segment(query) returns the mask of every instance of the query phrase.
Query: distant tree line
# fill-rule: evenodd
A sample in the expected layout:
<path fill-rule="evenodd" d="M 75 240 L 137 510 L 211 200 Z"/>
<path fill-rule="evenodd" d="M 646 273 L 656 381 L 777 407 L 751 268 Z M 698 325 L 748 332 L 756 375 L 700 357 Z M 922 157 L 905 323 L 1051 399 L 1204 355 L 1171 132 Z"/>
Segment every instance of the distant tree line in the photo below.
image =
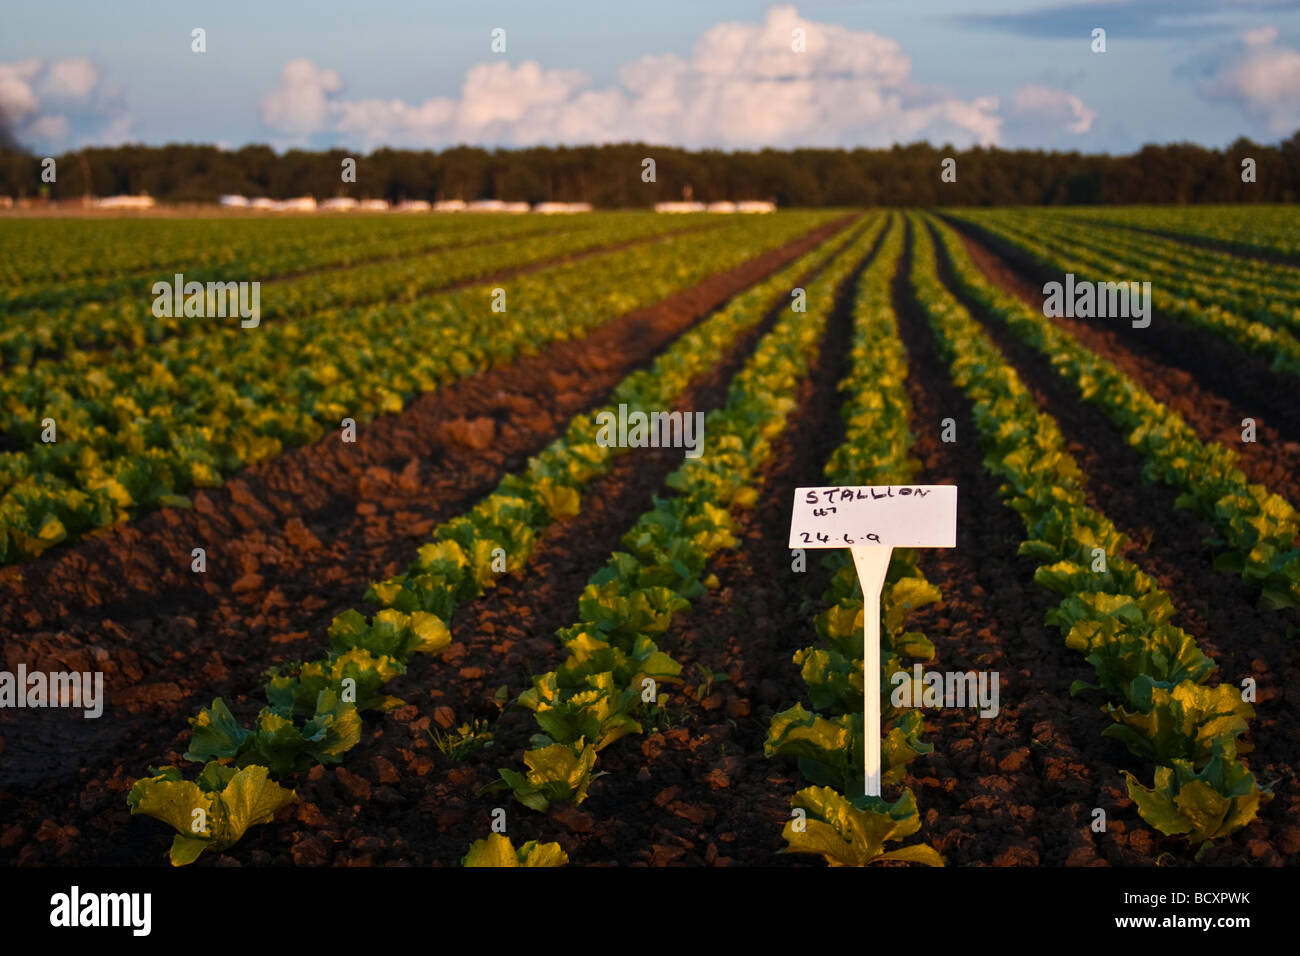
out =
<path fill-rule="evenodd" d="M 207 145 L 127 146 L 85 149 L 56 156 L 56 181 L 42 183 L 41 158 L 0 142 L 0 195 L 73 199 L 81 196 L 148 193 L 162 202 L 211 202 L 223 194 L 283 198 L 312 193 L 318 200 L 338 195 L 389 199 L 499 199 L 520 201 L 586 201 L 602 207 L 633 207 L 691 196 L 698 201 L 770 199 L 783 206 L 945 205 L 1290 202 L 1300 199 L 1300 136 L 1300 131 L 1275 146 L 1241 139 L 1222 151 L 1191 144 L 1148 145 L 1130 156 L 975 148 L 960 151 L 924 143 L 881 149 L 810 149 L 743 151 L 693 150 L 637 144 L 492 150 L 461 146 L 437 152 L 385 149 L 362 155 L 338 149 L 321 152 L 291 150 L 281 155 L 261 144 L 230 151 Z M 956 158 L 956 182 L 941 182 L 940 164 L 944 157 Z M 356 158 L 356 183 L 342 182 L 342 160 Z M 645 158 L 655 159 L 654 182 L 642 180 Z M 1254 182 L 1243 182 L 1243 161 L 1254 159 Z"/>

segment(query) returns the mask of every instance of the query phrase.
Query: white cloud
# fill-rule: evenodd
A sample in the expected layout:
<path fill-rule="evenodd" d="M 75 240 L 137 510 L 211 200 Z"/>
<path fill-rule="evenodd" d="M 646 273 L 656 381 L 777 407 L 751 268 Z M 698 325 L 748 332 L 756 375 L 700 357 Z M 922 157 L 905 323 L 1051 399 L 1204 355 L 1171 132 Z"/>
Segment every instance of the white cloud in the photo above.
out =
<path fill-rule="evenodd" d="M 77 99 L 86 97 L 99 81 L 98 72 L 90 60 L 83 58 L 56 61 L 51 64 L 44 79 L 43 91 L 53 97 Z"/>
<path fill-rule="evenodd" d="M 267 125 L 282 131 L 293 133 L 310 132 L 321 128 L 327 120 L 329 112 L 328 96 L 340 92 L 343 86 L 338 74 L 331 70 L 317 68 L 307 59 L 295 59 L 288 62 L 283 69 L 279 85 L 261 101 L 261 116 Z"/>
<path fill-rule="evenodd" d="M 1014 120 L 1035 125 L 1063 128 L 1070 133 L 1081 134 L 1089 131 L 1096 116 L 1095 112 L 1087 107 L 1080 98 L 1063 90 L 1041 85 L 1027 85 L 1018 89 L 1012 97 L 1011 112 Z"/>
<path fill-rule="evenodd" d="M 69 124 L 67 118 L 61 115 L 42 115 L 27 126 L 26 134 L 38 141 L 46 143 L 63 141 L 67 136 L 69 131 Z"/>
<path fill-rule="evenodd" d="M 410 106 L 399 100 L 384 101 L 373 99 L 332 104 L 335 121 L 331 127 L 335 132 L 358 136 L 367 146 L 389 143 L 431 147 L 441 145 L 444 140 L 439 131 L 449 128 L 455 116 L 455 104 L 449 99 L 430 100 L 416 106 Z"/>
<path fill-rule="evenodd" d="M 42 63 L 38 58 L 28 58 L 11 64 L 0 64 L 0 110 L 11 124 L 16 126 L 30 119 L 39 109 L 39 100 L 30 83 L 40 74 Z"/>
<path fill-rule="evenodd" d="M 1234 103 L 1263 125 L 1270 134 L 1285 136 L 1300 127 L 1300 51 L 1278 43 L 1278 31 L 1272 26 L 1249 31 L 1242 35 L 1240 48 L 1217 64 L 1206 81 L 1200 85 L 1200 93 L 1208 99 Z"/>
<path fill-rule="evenodd" d="M 1243 43 L 1247 46 L 1266 46 L 1270 45 L 1277 39 L 1278 33 L 1276 27 L 1268 26 L 1245 32 L 1242 37 Z"/>
<path fill-rule="evenodd" d="M 548 112 L 565 108 L 580 89 L 588 84 L 588 79 L 578 70 L 544 70 L 537 63 L 529 61 L 512 70 L 507 62 L 476 65 L 467 73 L 457 111 L 457 122 L 468 129 L 487 129 L 499 124 L 526 123 L 540 111 Z"/>
<path fill-rule="evenodd" d="M 17 140 L 27 146 L 54 151 L 87 142 L 124 141 L 130 121 L 121 104 L 119 94 L 102 86 L 97 68 L 88 58 L 71 58 L 48 62 L 32 57 L 11 63 L 0 63 L 0 112 Z"/>
<path fill-rule="evenodd" d="M 1000 130 L 996 98 L 963 100 L 944 91 L 924 88 L 910 80 L 911 62 L 896 41 L 876 34 L 803 19 L 792 5 L 772 8 L 761 23 L 725 23 L 712 27 L 697 41 L 688 61 L 674 56 L 644 57 L 620 71 L 620 81 L 630 100 L 624 132 L 609 138 L 641 138 L 696 146 L 811 145 L 882 145 L 923 136 L 965 144 L 996 142 Z M 793 50 L 795 30 L 804 30 L 806 53 Z"/>
<path fill-rule="evenodd" d="M 263 122 L 278 132 L 356 143 L 368 148 L 380 145 L 436 147 L 461 142 L 523 146 L 544 143 L 596 143 L 635 140 L 696 147 L 811 146 L 882 146 L 921 139 L 960 146 L 999 143 L 1005 121 L 996 96 L 964 97 L 913 81 L 911 61 L 895 39 L 804 19 L 793 5 L 770 8 L 761 22 L 720 23 L 703 33 L 687 58 L 670 54 L 644 56 L 621 67 L 616 84 L 597 89 L 581 71 L 544 68 L 532 60 L 515 65 L 501 60 L 478 65 L 467 71 L 457 98 L 436 97 L 417 104 L 399 100 L 345 100 L 338 74 L 301 59 L 287 64 L 279 85 L 261 103 Z M 1023 96 L 1016 122 L 1078 132 L 1088 130 L 1095 115 L 1075 96 L 1041 87 Z M 793 50 L 794 31 L 802 29 L 807 52 Z"/>

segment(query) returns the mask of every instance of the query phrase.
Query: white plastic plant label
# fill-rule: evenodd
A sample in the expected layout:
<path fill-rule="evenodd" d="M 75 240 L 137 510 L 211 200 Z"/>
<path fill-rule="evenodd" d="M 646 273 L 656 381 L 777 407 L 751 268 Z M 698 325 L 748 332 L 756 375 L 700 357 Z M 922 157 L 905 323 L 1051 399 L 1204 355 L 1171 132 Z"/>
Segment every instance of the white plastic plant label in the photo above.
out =
<path fill-rule="evenodd" d="M 880 597 L 893 547 L 956 547 L 957 487 L 950 485 L 894 485 L 797 488 L 793 507 L 789 547 L 818 549 L 845 547 L 850 548 L 864 596 L 864 766 L 866 795 L 881 796 L 881 766 Z"/>
<path fill-rule="evenodd" d="M 957 486 L 953 485 L 891 485 L 887 486 L 808 487 L 796 489 L 789 544 L 790 548 L 828 548 L 862 546 L 954 548 L 956 541 Z"/>

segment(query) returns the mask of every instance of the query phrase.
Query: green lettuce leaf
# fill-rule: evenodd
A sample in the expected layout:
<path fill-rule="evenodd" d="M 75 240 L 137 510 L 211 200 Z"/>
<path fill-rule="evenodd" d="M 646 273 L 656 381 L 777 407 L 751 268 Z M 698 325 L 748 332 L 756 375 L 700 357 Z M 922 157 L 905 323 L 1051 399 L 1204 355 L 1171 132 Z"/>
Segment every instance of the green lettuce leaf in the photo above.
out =
<path fill-rule="evenodd" d="M 487 838 L 475 841 L 462 861 L 462 865 L 468 867 L 556 867 L 565 865 L 570 861 L 558 843 L 540 843 L 536 841 L 528 841 L 516 850 L 509 838 L 503 834 L 493 832 Z"/>
<path fill-rule="evenodd" d="M 131 813 L 152 816 L 177 830 L 170 853 L 171 865 L 180 866 L 193 862 L 204 851 L 220 852 L 235 844 L 251 826 L 270 822 L 277 811 L 295 799 L 295 793 L 281 787 L 269 778 L 266 766 L 248 766 L 234 772 L 214 771 L 210 763 L 196 782 L 184 780 L 176 767 L 162 768 L 156 776 L 136 781 L 127 797 Z"/>
<path fill-rule="evenodd" d="M 900 841 L 916 832 L 921 827 L 915 799 L 909 789 L 892 805 L 880 798 L 863 798 L 864 806 L 856 806 L 834 790 L 822 787 L 808 787 L 795 794 L 791 806 L 806 810 L 802 832 L 797 819 L 788 820 L 783 830 L 788 852 L 821 855 L 830 866 L 859 866 L 891 860 L 922 863 L 931 866 L 943 866 L 942 858 L 933 848 L 920 844 L 889 851 L 884 848 L 887 842 Z"/>
<path fill-rule="evenodd" d="M 557 743 L 524 752 L 524 760 L 529 770 L 523 774 L 507 769 L 500 770 L 501 778 L 522 804 L 545 814 L 553 802 L 571 802 L 576 805 L 585 800 L 597 754 L 595 747 L 580 739 L 572 744 Z"/>
<path fill-rule="evenodd" d="M 1198 773 L 1188 761 L 1175 760 L 1172 766 L 1156 768 L 1153 787 L 1144 787 L 1132 774 L 1125 771 L 1129 795 L 1136 805 L 1142 818 L 1162 833 L 1182 836 L 1194 846 L 1236 832 L 1254 819 L 1262 802 L 1271 799 L 1272 794 L 1259 787 L 1253 774 L 1243 765 L 1217 752 Z"/>
<path fill-rule="evenodd" d="M 1184 760 L 1201 767 L 1213 757 L 1217 745 L 1228 760 L 1246 749 L 1235 739 L 1248 730 L 1248 721 L 1254 717 L 1254 708 L 1243 700 L 1239 690 L 1229 685 L 1209 687 L 1186 681 L 1171 687 L 1142 676 L 1134 680 L 1129 694 L 1134 709 L 1108 704 L 1105 709 L 1116 722 L 1102 733 L 1124 743 L 1134 755 L 1148 758 L 1159 764 L 1169 765 L 1175 760 Z"/>

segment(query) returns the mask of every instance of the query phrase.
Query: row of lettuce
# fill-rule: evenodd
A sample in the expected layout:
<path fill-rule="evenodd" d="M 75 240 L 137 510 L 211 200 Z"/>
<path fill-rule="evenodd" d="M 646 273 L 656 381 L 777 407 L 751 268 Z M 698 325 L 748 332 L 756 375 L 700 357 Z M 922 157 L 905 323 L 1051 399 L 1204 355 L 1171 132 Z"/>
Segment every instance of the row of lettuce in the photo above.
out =
<path fill-rule="evenodd" d="M 1300 231 L 1296 224 L 1294 206 L 1290 204 L 1269 205 L 1250 203 L 1235 205 L 1214 205 L 1187 207 L 1151 206 L 1097 208 L 1097 207 L 1064 208 L 1059 211 L 1063 217 L 1088 221 L 1096 221 L 1133 230 L 1141 234 L 1166 236 L 1182 241 L 1194 241 L 1217 245 L 1248 256 L 1289 258 L 1300 266 Z"/>
<path fill-rule="evenodd" d="M 1292 330 L 1300 324 L 1291 308 L 1287 322 L 1276 318 L 1270 310 L 1256 313 L 1268 321 L 1252 320 L 1213 301 L 1213 292 L 1205 302 L 1206 289 L 1195 277 L 1179 271 L 1166 271 L 1154 279 L 1147 279 L 1150 267 L 1141 260 L 1125 262 L 1109 251 L 1095 251 L 1076 237 L 1058 238 L 1032 224 L 1021 225 L 1001 212 L 962 212 L 961 218 L 981 226 L 1018 246 L 1046 269 L 1098 281 L 1126 282 L 1141 278 L 1151 282 L 1151 307 L 1190 326 L 1197 327 L 1265 360 L 1276 371 L 1300 376 L 1300 341 Z"/>
<path fill-rule="evenodd" d="M 996 219 L 1023 234 L 1027 231 L 1042 239 L 1069 246 L 1141 272 L 1155 284 L 1172 288 L 1197 302 L 1219 305 L 1252 321 L 1300 333 L 1300 269 L 1203 248 L 1170 239 L 1115 227 L 1098 229 L 1098 222 L 1025 211 L 996 213 Z"/>
<path fill-rule="evenodd" d="M 547 813 L 555 803 L 583 803 L 601 752 L 623 736 L 643 732 L 639 717 L 662 683 L 680 681 L 681 665 L 660 647 L 675 615 L 688 610 L 704 591 L 707 562 L 717 551 L 736 547 L 737 511 L 755 504 L 760 471 L 797 402 L 793 399 L 816 357 L 839 290 L 877 241 L 886 223 L 882 218 L 841 251 L 837 249 L 806 290 L 807 312 L 784 311 L 730 384 L 725 404 L 707 417 L 708 453 L 687 461 L 665 481 L 674 494 L 659 499 L 622 538 L 622 546 L 589 581 L 580 598 L 577 621 L 556 633 L 568 656 L 562 666 L 536 677 L 518 701 L 533 711 L 539 730 L 522 756 L 525 769 L 503 768 L 496 788 L 508 788 L 523 805 Z"/>
<path fill-rule="evenodd" d="M 808 709 L 799 703 L 773 717 L 764 749 L 767 755 L 794 759 L 810 785 L 795 793 L 791 806 L 803 813 L 785 824 L 783 834 L 789 852 L 821 855 L 829 865 L 861 866 L 880 861 L 906 861 L 941 867 L 940 854 L 922 842 L 889 850 L 886 845 L 903 840 L 920 830 L 921 822 L 913 792 L 905 787 L 895 801 L 865 796 L 863 749 L 863 594 L 847 548 L 825 552 L 832 579 L 824 600 L 828 607 L 814 618 L 819 642 L 796 653 L 793 660 L 807 686 Z M 910 405 L 905 387 L 907 364 L 891 302 L 891 284 L 903 246 L 903 228 L 895 223 L 861 279 L 854 307 L 854 333 L 850 372 L 838 387 L 844 398 L 845 437 L 825 467 L 826 483 L 839 486 L 902 484 L 910 480 L 919 466 L 910 456 Z M 923 634 L 904 630 L 908 613 L 942 598 L 919 569 L 914 550 L 893 551 L 882 594 L 881 714 L 881 782 L 890 787 L 900 784 L 910 762 L 933 748 L 922 740 L 923 718 L 920 709 L 898 709 L 889 705 L 892 674 L 911 669 L 908 660 L 932 660 L 935 648 Z"/>
<path fill-rule="evenodd" d="M 0 452 L 0 563 L 12 563 L 159 505 L 185 504 L 188 489 L 220 485 L 225 474 L 318 439 L 347 419 L 362 423 L 383 413 L 400 411 L 410 397 L 491 367 L 510 364 L 561 339 L 583 336 L 612 317 L 648 305 L 829 221 L 827 214 L 797 213 L 779 217 L 755 217 L 706 232 L 689 234 L 519 276 L 503 284 L 506 312 L 492 312 L 493 290 L 483 286 L 415 302 L 320 314 L 248 332 L 236 329 L 178 338 L 121 354 L 109 365 L 78 352 L 57 363 L 41 363 L 0 379 L 0 428 L 7 450 Z"/>
<path fill-rule="evenodd" d="M 0 305 L 11 311 L 30 308 L 57 308 L 75 303 L 108 300 L 139 288 L 143 282 L 181 271 L 203 281 L 216 280 L 231 272 L 259 281 L 315 269 L 344 268 L 369 261 L 439 248 L 455 237 L 495 238 L 517 237 L 554 228 L 554 224 L 531 221 L 526 217 L 484 217 L 467 222 L 464 217 L 353 217 L 301 219 L 291 218 L 121 219 L 11 220 L 0 245 Z"/>
<path fill-rule="evenodd" d="M 156 817 L 177 829 L 170 856 L 174 865 L 189 863 L 206 850 L 219 852 L 234 844 L 251 825 L 267 822 L 294 794 L 283 786 L 315 763 L 337 763 L 360 739 L 360 711 L 386 709 L 397 702 L 383 692 L 386 684 L 404 672 L 411 654 L 436 653 L 449 644 L 448 624 L 457 607 L 478 597 L 495 583 L 494 558 L 500 548 L 513 571 L 523 567 L 541 537 L 557 519 L 578 513 L 583 488 L 610 469 L 623 448 L 596 442 L 601 413 L 623 406 L 647 410 L 667 408 L 690 381 L 716 364 L 739 335 L 759 321 L 775 297 L 786 295 L 796 276 L 840 251 L 849 237 L 832 241 L 738 298 L 681 337 L 647 369 L 633 373 L 618 385 L 607 408 L 574 419 L 566 433 L 529 461 L 526 471 L 505 477 L 496 490 L 464 514 L 441 525 L 406 572 L 371 585 L 364 599 L 378 610 L 368 615 L 353 609 L 337 616 L 329 629 L 329 651 L 322 658 L 269 671 L 264 691 L 267 703 L 250 727 L 243 727 L 220 697 L 195 717 L 185 759 L 204 764 L 192 780 L 174 765 L 153 769 L 133 786 L 127 800 L 133 812 Z M 662 654 L 648 667 L 673 669 Z"/>
<path fill-rule="evenodd" d="M 1156 400 L 1113 363 L 1084 347 L 1070 334 L 1021 301 L 983 279 L 956 234 L 933 221 L 960 291 L 1049 360 L 1056 372 L 1076 389 L 1083 400 L 1097 407 L 1122 433 L 1144 460 L 1143 478 L 1178 491 L 1177 506 L 1196 512 L 1214 531 L 1208 543 L 1217 550 L 1216 567 L 1239 574 L 1272 608 L 1300 607 L 1300 550 L 1295 543 L 1300 532 L 1300 516 L 1288 501 L 1261 485 L 1248 482 L 1235 451 L 1219 442 L 1204 442 L 1180 415 Z"/>
<path fill-rule="evenodd" d="M 1174 608 L 1168 596 L 1137 565 L 1123 556 L 1126 540 L 1107 517 L 1087 504 L 1084 478 L 1053 420 L 1040 409 L 1013 369 L 968 312 L 950 295 L 938 278 L 933 240 L 920 219 L 914 221 L 915 251 L 911 281 L 913 292 L 928 318 L 955 383 L 969 398 L 988 470 L 1002 480 L 1003 502 L 1020 516 L 1027 532 L 1019 553 L 1038 562 L 1034 582 L 1062 596 L 1045 621 L 1060 630 L 1068 647 L 1084 654 L 1096 674 L 1096 684 L 1076 683 L 1071 692 L 1098 691 L 1108 699 L 1105 710 L 1115 723 L 1104 732 L 1157 766 L 1151 787 L 1126 772 L 1128 791 L 1144 820 L 1164 834 L 1181 836 L 1203 849 L 1211 840 L 1232 834 L 1255 818 L 1261 802 L 1271 797 L 1237 756 L 1245 749 L 1237 739 L 1247 731 L 1255 710 L 1230 683 L 1207 684 L 1217 667 L 1173 620 Z"/>
<path fill-rule="evenodd" d="M 381 303 L 412 302 L 443 287 L 531 264 L 630 241 L 652 239 L 690 228 L 681 222 L 624 214 L 570 222 L 543 232 L 536 228 L 517 235 L 497 229 L 480 228 L 425 236 L 417 247 L 394 256 L 375 251 L 376 262 L 354 268 L 330 268 L 258 287 L 258 323 L 282 321 Z M 116 361 L 115 346 L 137 347 L 179 335 L 198 335 L 213 329 L 239 327 L 238 307 L 215 290 L 210 299 L 205 287 L 183 292 L 189 283 L 250 281 L 254 276 L 231 267 L 196 272 L 180 265 L 174 273 L 132 280 L 119 296 L 108 301 L 76 302 L 12 313 L 0 333 L 0 361 L 14 367 L 81 349 L 99 352 L 87 357 L 92 361 Z M 181 304 L 175 302 L 175 274 L 183 275 Z M 153 287 L 160 281 L 161 308 Z M 251 306 L 251 287 L 245 294 L 244 304 Z"/>

